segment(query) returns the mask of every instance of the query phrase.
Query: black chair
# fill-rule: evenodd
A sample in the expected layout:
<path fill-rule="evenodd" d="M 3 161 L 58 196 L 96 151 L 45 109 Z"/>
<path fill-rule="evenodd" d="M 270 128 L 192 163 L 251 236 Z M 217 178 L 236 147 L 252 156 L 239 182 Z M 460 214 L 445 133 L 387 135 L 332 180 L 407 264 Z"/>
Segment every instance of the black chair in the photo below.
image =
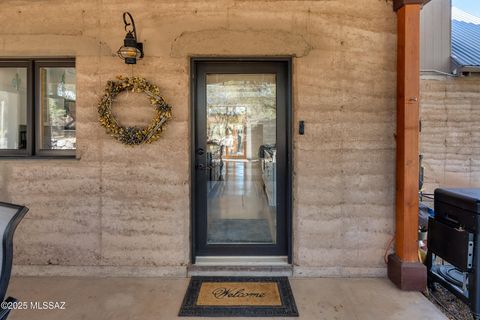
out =
<path fill-rule="evenodd" d="M 0 263 L 1 267 L 0 284 L 0 301 L 4 301 L 8 303 L 13 303 L 17 301 L 15 298 L 9 297 L 5 299 L 5 297 L 11 274 L 13 255 L 13 236 L 17 226 L 23 218 L 29 209 L 27 207 L 1 202 L 0 203 L 0 234 L 3 235 L 3 239 L 1 249 L 1 259 Z M 0 308 L 0 320 L 4 320 L 7 319 L 11 309 L 7 308 Z"/>

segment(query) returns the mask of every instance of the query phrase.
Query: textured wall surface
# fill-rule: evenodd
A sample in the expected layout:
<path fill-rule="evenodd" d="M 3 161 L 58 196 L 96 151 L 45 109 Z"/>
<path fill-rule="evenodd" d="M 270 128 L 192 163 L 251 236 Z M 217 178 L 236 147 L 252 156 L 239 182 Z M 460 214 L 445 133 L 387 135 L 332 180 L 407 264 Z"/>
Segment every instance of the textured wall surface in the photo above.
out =
<path fill-rule="evenodd" d="M 438 187 L 480 187 L 480 77 L 475 76 L 458 78 L 424 76 L 421 82 L 421 116 L 422 122 L 421 145 L 421 152 L 424 156 L 425 178 L 424 190 L 430 194 Z"/>
<path fill-rule="evenodd" d="M 391 2 L 382 0 L 257 1 L 245 0 L 178 1 L 74 0 L 10 0 L 1 10 L 0 56 L 75 56 L 77 64 L 77 126 L 78 148 L 76 160 L 0 160 L 0 200 L 26 204 L 31 210 L 18 229 L 15 240 L 15 273 L 24 274 L 183 275 L 189 262 L 189 186 L 190 182 L 189 163 L 189 57 L 193 55 L 224 56 L 256 56 L 292 55 L 293 59 L 294 122 L 305 120 L 307 133 L 303 136 L 294 135 L 294 260 L 296 275 L 384 275 L 383 253 L 394 229 L 394 189 L 396 66 L 396 21 Z M 132 148 L 121 145 L 108 136 L 97 122 L 96 105 L 106 82 L 117 74 L 133 74 L 144 76 L 159 86 L 168 102 L 174 106 L 174 117 L 161 140 L 150 145 Z M 134 15 L 140 39 L 145 43 L 145 58 L 132 68 L 122 63 L 114 54 L 124 38 L 122 12 L 128 10 Z M 124 96 L 117 105 L 121 121 L 134 124 L 147 121 L 151 114 L 148 105 L 132 96 Z"/>

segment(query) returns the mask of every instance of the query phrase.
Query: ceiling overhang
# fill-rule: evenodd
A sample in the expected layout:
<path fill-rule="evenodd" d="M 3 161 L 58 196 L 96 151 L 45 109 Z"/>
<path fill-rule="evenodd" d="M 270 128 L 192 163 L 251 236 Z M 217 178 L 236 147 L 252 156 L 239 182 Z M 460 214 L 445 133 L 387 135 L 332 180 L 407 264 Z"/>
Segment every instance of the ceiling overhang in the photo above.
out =
<path fill-rule="evenodd" d="M 400 9 L 404 6 L 408 4 L 417 4 L 424 5 L 432 0 L 394 0 L 393 3 L 393 7 L 394 11 L 398 11 Z"/>

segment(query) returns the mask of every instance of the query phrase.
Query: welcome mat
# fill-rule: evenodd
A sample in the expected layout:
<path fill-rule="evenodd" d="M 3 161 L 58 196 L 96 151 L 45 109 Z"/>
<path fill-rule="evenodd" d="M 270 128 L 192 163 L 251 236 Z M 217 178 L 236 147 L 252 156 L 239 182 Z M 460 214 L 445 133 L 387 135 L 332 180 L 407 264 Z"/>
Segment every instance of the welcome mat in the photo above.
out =
<path fill-rule="evenodd" d="M 253 317 L 298 316 L 298 312 L 296 306 L 289 282 L 287 277 L 192 277 L 183 301 L 179 316 L 230 317 Z"/>

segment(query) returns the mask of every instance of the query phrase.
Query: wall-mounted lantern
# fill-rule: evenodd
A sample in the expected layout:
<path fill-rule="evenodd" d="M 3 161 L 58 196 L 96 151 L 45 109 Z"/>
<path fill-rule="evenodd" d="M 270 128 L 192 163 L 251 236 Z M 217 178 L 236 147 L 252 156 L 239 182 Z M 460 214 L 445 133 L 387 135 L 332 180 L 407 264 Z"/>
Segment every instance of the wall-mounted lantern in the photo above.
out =
<path fill-rule="evenodd" d="M 137 42 L 137 37 L 135 25 L 133 18 L 129 12 L 123 12 L 123 18 L 125 26 L 125 31 L 127 31 L 124 41 L 124 46 L 120 47 L 117 53 L 120 58 L 124 59 L 126 64 L 136 64 L 136 60 L 144 58 L 143 47 L 143 43 Z"/>

